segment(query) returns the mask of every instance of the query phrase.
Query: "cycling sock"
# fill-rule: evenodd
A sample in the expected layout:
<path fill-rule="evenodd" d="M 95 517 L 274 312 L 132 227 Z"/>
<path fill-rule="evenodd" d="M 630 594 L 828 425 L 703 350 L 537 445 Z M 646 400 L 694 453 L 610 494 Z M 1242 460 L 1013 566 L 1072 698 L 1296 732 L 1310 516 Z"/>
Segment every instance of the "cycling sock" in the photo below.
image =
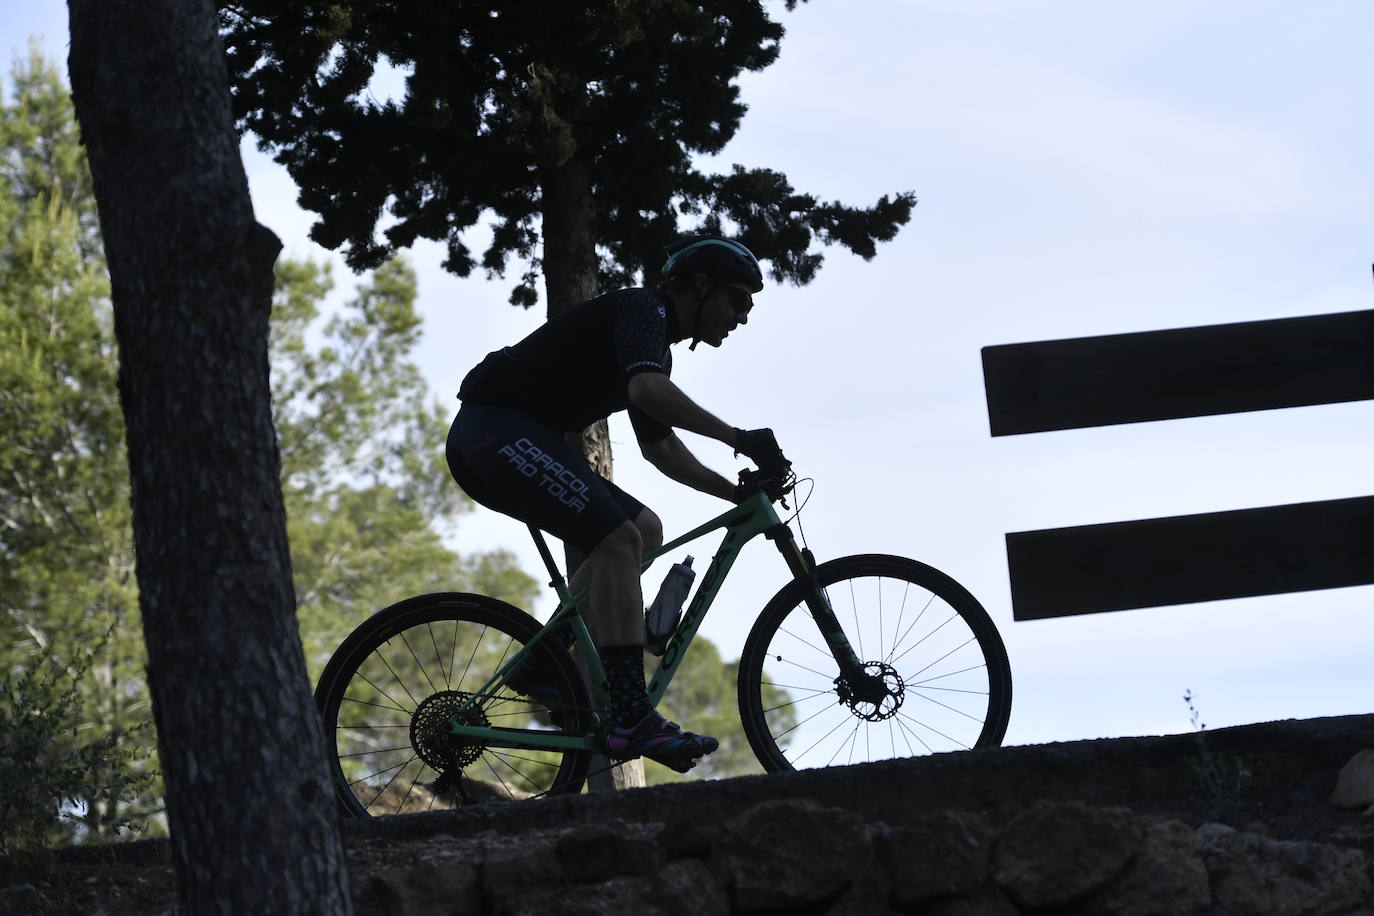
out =
<path fill-rule="evenodd" d="M 639 645 L 625 646 L 601 647 L 600 652 L 606 672 L 612 707 L 610 723 L 612 727 L 627 727 L 632 726 L 652 711 L 647 692 L 644 674 L 643 647 Z"/>

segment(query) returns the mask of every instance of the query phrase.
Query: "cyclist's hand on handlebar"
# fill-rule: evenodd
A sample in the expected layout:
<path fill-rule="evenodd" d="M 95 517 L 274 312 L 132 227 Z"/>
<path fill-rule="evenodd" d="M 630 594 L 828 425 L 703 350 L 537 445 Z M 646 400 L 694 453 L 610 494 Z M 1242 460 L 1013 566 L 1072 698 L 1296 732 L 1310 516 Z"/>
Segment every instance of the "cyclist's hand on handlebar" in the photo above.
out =
<path fill-rule="evenodd" d="M 738 442 L 735 454 L 743 454 L 762 470 L 769 471 L 782 471 L 790 468 L 791 464 L 782 452 L 771 429 L 764 428 L 752 430 L 736 430 Z"/>

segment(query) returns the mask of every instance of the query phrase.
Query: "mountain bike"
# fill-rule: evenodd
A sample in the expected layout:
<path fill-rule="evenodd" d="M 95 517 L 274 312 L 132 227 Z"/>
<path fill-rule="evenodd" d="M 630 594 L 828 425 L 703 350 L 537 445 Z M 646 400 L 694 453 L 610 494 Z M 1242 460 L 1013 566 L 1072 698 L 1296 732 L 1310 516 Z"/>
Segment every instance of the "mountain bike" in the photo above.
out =
<path fill-rule="evenodd" d="M 651 702 L 658 705 L 743 546 L 760 535 L 775 544 L 792 577 L 765 606 L 751 627 L 738 666 L 738 706 L 744 733 L 757 762 L 769 773 L 1000 745 L 1011 713 L 1012 683 L 1005 647 L 989 615 L 969 592 L 946 574 L 915 560 L 885 555 L 855 555 L 818 564 L 790 528 L 801 508 L 784 524 L 774 507 L 792 495 L 798 480 L 789 470 L 782 474 L 740 473 L 746 498 L 733 508 L 645 556 L 643 566 L 721 528 L 725 533 L 648 681 Z M 436 593 L 406 599 L 373 615 L 342 642 L 322 673 L 314 696 L 326 727 L 337 799 L 349 815 L 364 816 L 436 809 L 495 800 L 513 801 L 582 790 L 609 706 L 604 670 L 581 611 L 587 592 L 572 595 L 539 529 L 530 528 L 560 602 L 546 624 L 504 601 L 478 594 Z"/>

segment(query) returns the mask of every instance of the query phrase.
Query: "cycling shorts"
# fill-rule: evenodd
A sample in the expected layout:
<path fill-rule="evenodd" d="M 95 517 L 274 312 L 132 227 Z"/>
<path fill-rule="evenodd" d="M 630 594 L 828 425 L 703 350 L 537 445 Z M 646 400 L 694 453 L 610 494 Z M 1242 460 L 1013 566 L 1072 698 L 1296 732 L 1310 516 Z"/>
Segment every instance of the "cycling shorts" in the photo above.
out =
<path fill-rule="evenodd" d="M 463 404 L 451 427 L 445 452 L 452 476 L 475 502 L 543 529 L 588 555 L 612 531 L 627 521 L 633 522 L 645 508 L 643 504 L 593 471 L 581 454 L 565 442 L 563 437 L 523 412 L 512 409 Z"/>

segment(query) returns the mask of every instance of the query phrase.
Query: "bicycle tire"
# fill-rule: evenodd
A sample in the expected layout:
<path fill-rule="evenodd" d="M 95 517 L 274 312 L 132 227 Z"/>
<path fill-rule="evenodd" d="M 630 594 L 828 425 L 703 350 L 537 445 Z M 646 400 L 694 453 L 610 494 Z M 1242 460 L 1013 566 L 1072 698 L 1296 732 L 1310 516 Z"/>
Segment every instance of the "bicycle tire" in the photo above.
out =
<path fill-rule="evenodd" d="M 591 756 L 585 751 L 529 751 L 454 742 L 446 737 L 448 718 L 497 668 L 540 630 L 541 624 L 523 611 L 491 597 L 458 593 L 436 593 L 407 599 L 374 614 L 347 637 L 328 662 L 316 687 L 315 700 L 323 719 L 337 801 L 349 816 L 372 816 L 449 808 L 476 801 L 515 800 L 581 790 Z M 587 691 L 569 653 L 545 639 L 532 652 L 541 677 L 553 689 L 540 704 L 500 687 L 468 713 L 474 722 L 519 727 L 548 728 L 556 715 L 567 732 L 589 734 L 594 726 Z"/>
<path fill-rule="evenodd" d="M 839 679 L 839 667 L 803 602 L 805 582 L 795 579 L 770 600 L 751 629 L 741 659 L 738 682 L 740 713 L 744 730 L 757 759 L 770 772 L 915 756 L 949 750 L 1000 746 L 1011 714 L 1012 682 L 1005 647 L 992 620 L 973 595 L 946 574 L 918 561 L 888 555 L 855 555 L 819 564 L 814 573 L 877 692 L 867 694 Z"/>

